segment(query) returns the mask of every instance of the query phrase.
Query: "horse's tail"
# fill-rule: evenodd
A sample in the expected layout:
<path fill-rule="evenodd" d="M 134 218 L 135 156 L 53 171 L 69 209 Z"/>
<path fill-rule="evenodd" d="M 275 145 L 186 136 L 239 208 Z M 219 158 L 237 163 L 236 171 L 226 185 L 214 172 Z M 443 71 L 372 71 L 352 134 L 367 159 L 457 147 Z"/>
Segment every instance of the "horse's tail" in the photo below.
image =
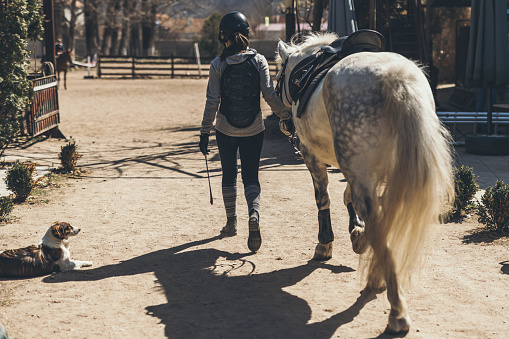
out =
<path fill-rule="evenodd" d="M 382 85 L 383 96 L 386 101 L 386 110 L 391 117 L 388 128 L 391 141 L 387 140 L 393 150 L 385 162 L 385 175 L 382 179 L 378 225 L 374 229 L 377 239 L 384 239 L 388 245 L 396 265 L 398 275 L 404 278 L 409 278 L 411 269 L 419 266 L 419 262 L 423 257 L 421 249 L 425 246 L 432 225 L 439 223 L 440 214 L 447 210 L 454 197 L 454 181 L 452 171 L 453 162 L 452 153 L 452 141 L 449 133 L 437 117 L 432 93 L 425 75 L 415 64 L 409 65 L 401 63 L 395 65 L 387 72 Z M 376 269 L 377 259 L 371 262 L 371 269 Z"/>

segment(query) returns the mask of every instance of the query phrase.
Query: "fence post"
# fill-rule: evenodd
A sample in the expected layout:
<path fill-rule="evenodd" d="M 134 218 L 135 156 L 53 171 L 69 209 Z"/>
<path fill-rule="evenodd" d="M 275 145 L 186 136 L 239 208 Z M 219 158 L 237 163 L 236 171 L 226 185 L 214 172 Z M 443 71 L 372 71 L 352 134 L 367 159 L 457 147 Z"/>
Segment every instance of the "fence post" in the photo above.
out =
<path fill-rule="evenodd" d="M 101 78 L 101 57 L 100 55 L 96 58 L 98 58 L 97 61 L 97 72 L 98 78 Z"/>
<path fill-rule="evenodd" d="M 202 71 L 201 66 L 200 55 L 199 50 L 198 43 L 194 43 L 194 47 L 195 51 L 197 65 L 198 67 L 199 76 L 201 79 L 202 75 Z"/>
<path fill-rule="evenodd" d="M 132 58 L 132 75 L 133 79 L 136 77 L 135 72 L 135 57 L 133 53 Z"/>
<path fill-rule="evenodd" d="M 171 78 L 174 79 L 174 54 L 172 54 L 171 57 Z"/>

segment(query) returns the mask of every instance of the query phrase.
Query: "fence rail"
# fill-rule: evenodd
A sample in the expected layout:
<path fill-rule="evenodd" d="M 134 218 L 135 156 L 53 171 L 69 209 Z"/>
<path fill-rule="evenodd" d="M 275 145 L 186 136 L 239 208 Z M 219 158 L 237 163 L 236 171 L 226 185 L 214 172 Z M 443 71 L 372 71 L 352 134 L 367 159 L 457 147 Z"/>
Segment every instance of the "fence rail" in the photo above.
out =
<path fill-rule="evenodd" d="M 32 80 L 34 94 L 29 108 L 24 114 L 22 126 L 22 134 L 27 134 L 31 136 L 36 136 L 57 127 L 60 122 L 57 85 L 57 80 L 55 75 L 51 75 Z"/>
<path fill-rule="evenodd" d="M 149 77 L 169 77 L 173 78 L 190 77 L 200 78 L 209 76 L 209 72 L 211 59 L 207 59 L 201 58 L 200 62 L 201 66 L 200 68 L 196 62 L 196 58 L 175 56 L 166 57 L 158 56 L 134 57 L 136 56 L 99 56 L 97 64 L 97 74 L 98 78 L 107 77 L 138 78 Z M 269 69 L 272 75 L 276 76 L 276 65 L 274 61 L 269 60 Z"/>
<path fill-rule="evenodd" d="M 457 137 L 458 127 L 468 125 L 469 129 L 468 130 L 475 134 L 478 130 L 479 125 L 483 125 L 487 124 L 487 119 L 488 115 L 487 112 L 436 112 L 440 120 L 445 124 L 451 126 L 451 133 L 455 141 Z M 492 112 L 492 122 L 495 134 L 499 133 L 499 125 L 509 126 L 509 112 Z"/>

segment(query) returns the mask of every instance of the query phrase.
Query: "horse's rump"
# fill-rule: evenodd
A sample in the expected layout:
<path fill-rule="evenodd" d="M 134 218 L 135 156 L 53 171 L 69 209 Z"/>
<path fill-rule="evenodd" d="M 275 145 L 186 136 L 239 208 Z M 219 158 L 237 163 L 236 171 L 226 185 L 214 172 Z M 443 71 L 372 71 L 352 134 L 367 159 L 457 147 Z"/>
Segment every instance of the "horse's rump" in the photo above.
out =
<path fill-rule="evenodd" d="M 441 208 L 446 206 L 453 194 L 452 178 L 451 146 L 449 134 L 436 116 L 433 96 L 426 77 L 416 64 L 398 54 L 390 53 L 359 53 L 346 58 L 333 68 L 324 83 L 324 99 L 330 120 L 339 164 L 348 180 L 357 192 L 356 181 L 366 190 L 365 194 L 378 196 L 370 202 L 371 206 L 355 206 L 361 214 L 365 209 L 374 209 L 376 213 L 364 212 L 377 220 L 368 220 L 367 225 L 374 225 L 369 235 L 376 238 L 376 242 L 388 243 L 397 267 L 398 274 L 408 276 L 418 260 L 424 257 L 420 255 L 431 223 L 437 223 Z M 372 270 L 379 263 L 375 260 L 371 262 Z M 373 186 L 366 182 L 373 180 Z"/>

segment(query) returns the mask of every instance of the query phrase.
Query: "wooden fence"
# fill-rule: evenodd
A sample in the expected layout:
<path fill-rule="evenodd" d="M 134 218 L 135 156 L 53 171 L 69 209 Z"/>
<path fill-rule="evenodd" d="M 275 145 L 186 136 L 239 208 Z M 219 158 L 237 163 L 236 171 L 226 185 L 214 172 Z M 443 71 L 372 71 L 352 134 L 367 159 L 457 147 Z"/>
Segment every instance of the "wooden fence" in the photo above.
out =
<path fill-rule="evenodd" d="M 169 77 L 173 78 L 190 77 L 199 78 L 204 77 L 208 77 L 211 59 L 200 59 L 201 68 L 196 62 L 196 58 L 192 57 L 180 57 L 171 55 L 167 57 L 155 56 L 139 57 L 129 56 L 99 56 L 97 64 L 97 74 L 98 78 L 109 77 L 134 78 L 157 77 Z M 269 60 L 269 68 L 272 75 L 276 76 L 276 66 L 274 61 Z"/>
<path fill-rule="evenodd" d="M 32 80 L 34 94 L 30 105 L 22 120 L 22 134 L 27 134 L 31 136 L 35 136 L 53 129 L 59 125 L 60 121 L 57 85 L 57 80 L 55 75 L 51 75 Z"/>

